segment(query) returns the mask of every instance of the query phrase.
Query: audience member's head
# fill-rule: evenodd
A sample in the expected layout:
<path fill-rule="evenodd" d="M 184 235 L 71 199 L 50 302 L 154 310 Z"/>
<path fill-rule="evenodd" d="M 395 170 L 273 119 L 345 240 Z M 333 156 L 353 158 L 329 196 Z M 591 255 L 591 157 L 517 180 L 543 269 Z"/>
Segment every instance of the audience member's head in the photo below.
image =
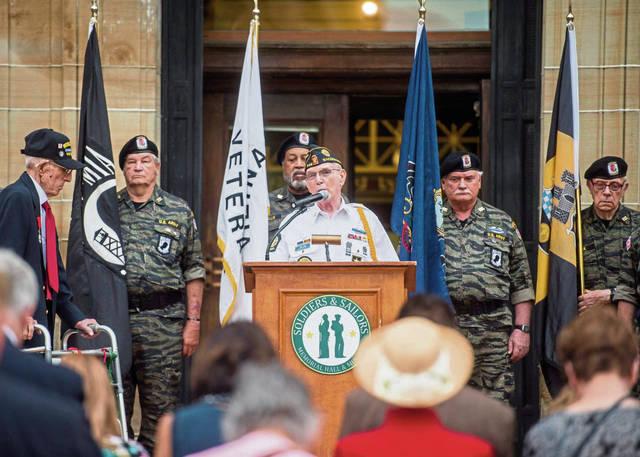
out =
<path fill-rule="evenodd" d="M 9 327 L 20 340 L 25 326 L 35 309 L 38 299 L 38 289 L 36 277 L 32 269 L 25 261 L 12 251 L 7 249 L 0 249 L 0 302 L 1 324 Z"/>
<path fill-rule="evenodd" d="M 114 395 L 114 391 L 105 366 L 96 357 L 79 354 L 73 354 L 63 358 L 61 363 L 65 366 L 79 374 L 83 381 L 84 399 L 84 406 L 94 440 L 102 447 L 108 447 L 109 437 L 120 435 L 120 429 L 117 419 L 117 410 Z"/>
<path fill-rule="evenodd" d="M 419 408 L 434 406 L 454 396 L 465 386 L 472 373 L 473 365 L 473 350 L 466 338 L 455 329 L 440 325 L 421 317 L 406 317 L 376 330 L 362 342 L 355 357 L 355 377 L 362 388 L 373 396 L 389 404 L 402 407 Z"/>
<path fill-rule="evenodd" d="M 628 378 L 633 384 L 637 380 L 638 362 L 638 342 L 635 336 L 622 320 L 618 318 L 615 311 L 609 308 L 594 308 L 582 314 L 563 329 L 558 336 L 557 345 L 558 358 L 563 365 L 569 381 L 587 382 L 600 373 L 616 373 L 622 378 Z"/>
<path fill-rule="evenodd" d="M 276 356 L 275 351 L 268 337 L 260 326 L 245 320 L 244 322 L 234 322 L 214 331 L 199 348 L 194 357 L 191 381 L 193 398 L 198 398 L 210 394 L 230 393 L 234 387 L 236 373 L 241 364 L 248 361 L 265 362 L 273 360 Z"/>
<path fill-rule="evenodd" d="M 437 295 L 429 295 L 420 294 L 410 297 L 403 305 L 398 314 L 397 319 L 408 317 L 422 317 L 430 320 L 437 324 L 454 328 L 456 327 L 454 313 L 450 305 Z"/>
<path fill-rule="evenodd" d="M 300 380 L 285 370 L 276 362 L 265 364 L 250 363 L 243 364 L 239 371 L 235 389 L 228 409 L 223 419 L 222 428 L 225 439 L 232 440 L 239 438 L 248 433 L 259 430 L 276 430 L 283 433 L 300 446 L 307 447 L 313 442 L 318 428 L 318 420 L 313 408 L 308 390 Z"/>

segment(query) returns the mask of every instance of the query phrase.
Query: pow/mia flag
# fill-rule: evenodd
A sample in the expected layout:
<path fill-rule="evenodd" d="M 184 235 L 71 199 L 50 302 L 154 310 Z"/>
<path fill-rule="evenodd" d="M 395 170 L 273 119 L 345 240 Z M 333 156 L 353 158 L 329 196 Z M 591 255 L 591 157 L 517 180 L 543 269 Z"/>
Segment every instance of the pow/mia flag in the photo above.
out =
<path fill-rule="evenodd" d="M 579 129 L 577 57 L 574 25 L 570 22 L 567 28 L 554 102 L 546 160 L 543 172 L 543 190 L 541 204 L 542 208 L 539 232 L 538 263 L 536 295 L 537 312 L 541 315 L 542 334 L 539 343 L 540 364 L 551 394 L 555 396 L 561 386 L 561 368 L 555 356 L 555 342 L 559 331 L 577 315 L 578 275 L 577 251 L 579 228 L 576 216 L 580 216 L 579 199 L 579 152 L 578 147 Z"/>
<path fill-rule="evenodd" d="M 110 327 L 117 336 L 118 352 L 122 371 L 126 372 L 131 364 L 131 338 L 129 326 L 125 266 L 116 193 L 116 182 L 110 133 L 97 33 L 93 20 L 89 29 L 89 36 L 85 56 L 78 145 L 78 159 L 87 166 L 76 174 L 67 258 L 67 273 L 76 304 L 90 317 L 94 317 L 99 323 Z M 72 344 L 81 349 L 103 347 L 111 345 L 105 335 L 93 340 L 75 338 Z"/>

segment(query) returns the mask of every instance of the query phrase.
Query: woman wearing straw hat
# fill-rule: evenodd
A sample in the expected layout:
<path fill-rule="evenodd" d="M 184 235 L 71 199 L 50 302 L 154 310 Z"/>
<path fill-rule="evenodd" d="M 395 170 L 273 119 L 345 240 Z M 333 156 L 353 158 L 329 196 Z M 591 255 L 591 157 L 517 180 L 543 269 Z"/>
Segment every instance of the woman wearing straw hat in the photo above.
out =
<path fill-rule="evenodd" d="M 435 324 L 427 319 L 416 317 L 407 317 L 375 331 L 361 344 L 355 359 L 355 377 L 362 388 L 375 397 L 391 405 L 381 426 L 370 431 L 349 435 L 338 442 L 334 457 L 377 456 L 401 455 L 407 457 L 428 455 L 433 457 L 462 455 L 470 457 L 495 456 L 490 444 L 480 438 L 452 431 L 443 426 L 432 407 L 454 396 L 465 386 L 473 370 L 473 351 L 469 342 L 456 330 Z"/>

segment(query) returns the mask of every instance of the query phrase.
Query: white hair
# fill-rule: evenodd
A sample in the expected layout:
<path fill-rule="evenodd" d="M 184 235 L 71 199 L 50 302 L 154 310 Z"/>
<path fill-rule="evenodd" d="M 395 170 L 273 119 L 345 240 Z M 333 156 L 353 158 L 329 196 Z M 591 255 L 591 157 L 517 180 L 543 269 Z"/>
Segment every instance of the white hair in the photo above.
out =
<path fill-rule="evenodd" d="M 226 440 L 236 439 L 252 431 L 264 428 L 275 428 L 283 432 L 296 443 L 305 446 L 311 443 L 318 426 L 318 420 L 310 400 L 309 392 L 302 382 L 283 368 L 276 362 L 261 364 L 246 362 L 239 370 L 231 401 L 222 421 L 222 432 Z"/>
<path fill-rule="evenodd" d="M 25 163 L 26 169 L 34 169 L 45 163 L 49 162 L 51 160 L 45 158 L 29 156 L 25 156 Z"/>
<path fill-rule="evenodd" d="M 0 306 L 4 307 L 17 316 L 26 311 L 30 311 L 37 305 L 38 299 L 38 288 L 36 276 L 32 268 L 21 258 L 13 251 L 6 249 L 0 249 L 0 275 L 6 282 L 7 286 L 6 289 L 0 289 Z"/>

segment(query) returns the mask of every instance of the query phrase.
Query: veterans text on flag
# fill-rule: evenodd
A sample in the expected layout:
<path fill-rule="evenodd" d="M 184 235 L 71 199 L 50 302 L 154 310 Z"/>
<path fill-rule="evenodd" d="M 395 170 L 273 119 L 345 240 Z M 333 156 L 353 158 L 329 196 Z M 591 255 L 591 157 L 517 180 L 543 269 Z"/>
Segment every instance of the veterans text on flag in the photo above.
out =
<path fill-rule="evenodd" d="M 220 320 L 223 325 L 231 320 L 240 319 L 251 319 L 252 313 L 251 294 L 245 293 L 242 266 L 244 261 L 263 260 L 268 240 L 268 193 L 266 173 L 266 162 L 259 66 L 257 47 L 258 23 L 255 18 L 251 23 L 250 31 L 246 47 L 236 113 L 226 165 L 218 214 L 217 229 L 217 244 L 222 254 L 223 271 L 221 279 L 219 307 L 220 313 Z"/>

